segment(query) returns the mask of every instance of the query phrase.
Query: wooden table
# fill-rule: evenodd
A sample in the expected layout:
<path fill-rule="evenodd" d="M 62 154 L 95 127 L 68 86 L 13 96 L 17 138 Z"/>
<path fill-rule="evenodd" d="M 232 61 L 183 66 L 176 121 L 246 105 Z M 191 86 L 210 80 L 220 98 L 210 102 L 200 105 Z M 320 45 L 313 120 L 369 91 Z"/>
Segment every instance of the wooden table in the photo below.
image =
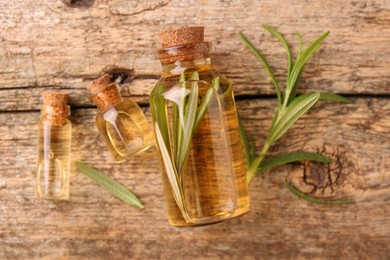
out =
<path fill-rule="evenodd" d="M 17 0 L 0 2 L 0 154 L 0 259 L 68 258 L 75 259 L 106 259 L 110 258 L 151 259 L 233 258 L 237 259 L 304 258 L 385 259 L 390 257 L 390 95 L 390 4 L 389 0 L 343 1 L 320 0 L 316 1 L 244 1 L 204 1 L 152 0 L 148 1 L 94 0 Z M 242 30 L 266 56 L 280 81 L 285 80 L 286 56 L 281 44 L 261 27 L 262 22 L 276 26 L 297 49 L 294 31 L 299 29 L 306 43 L 328 29 L 332 34 L 307 66 L 303 77 L 301 93 L 312 91 L 339 93 L 351 98 L 354 103 L 349 105 L 321 102 L 298 122 L 270 151 L 274 154 L 298 150 L 323 151 L 339 162 L 329 174 L 340 174 L 340 181 L 323 189 L 328 172 L 324 167 L 316 172 L 319 177 L 311 180 L 318 189 L 313 195 L 319 197 L 354 198 L 355 204 L 340 206 L 326 206 L 313 204 L 298 198 L 285 188 L 282 181 L 287 178 L 302 191 L 309 192 L 314 186 L 303 180 L 304 165 L 294 165 L 278 168 L 255 178 L 250 187 L 252 202 L 251 212 L 238 219 L 210 226 L 194 228 L 175 228 L 167 225 L 158 157 L 155 148 L 122 164 L 114 163 L 97 132 L 94 122 L 96 110 L 89 101 L 85 86 L 109 65 L 135 70 L 137 77 L 124 91 L 142 105 L 150 120 L 147 98 L 160 73 L 160 66 L 154 55 L 159 46 L 156 34 L 165 28 L 199 24 L 206 26 L 206 39 L 214 43 L 215 51 L 213 58 L 216 68 L 234 82 L 238 109 L 248 133 L 255 138 L 257 147 L 262 146 L 276 103 L 275 93 L 262 66 L 238 38 L 237 33 Z M 45 90 L 65 90 L 71 93 L 73 131 L 72 158 L 93 165 L 118 180 L 140 196 L 146 209 L 138 210 L 119 201 L 72 168 L 70 201 L 64 202 L 40 201 L 35 200 L 35 180 L 37 149 L 37 123 L 40 113 L 41 92 Z"/>

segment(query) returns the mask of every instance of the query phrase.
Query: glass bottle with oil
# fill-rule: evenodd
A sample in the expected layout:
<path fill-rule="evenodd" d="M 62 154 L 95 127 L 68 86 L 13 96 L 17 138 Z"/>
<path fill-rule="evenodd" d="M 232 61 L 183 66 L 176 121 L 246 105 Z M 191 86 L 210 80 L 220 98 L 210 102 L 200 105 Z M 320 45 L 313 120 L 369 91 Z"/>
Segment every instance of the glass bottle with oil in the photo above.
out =
<path fill-rule="evenodd" d="M 120 93 L 118 83 L 112 81 L 112 75 L 106 74 L 91 83 L 87 88 L 91 93 L 91 98 L 97 106 L 99 111 L 96 117 L 96 125 L 104 141 L 107 145 L 116 162 L 120 162 L 124 160 L 129 156 L 144 151 L 154 144 L 154 138 L 152 130 L 149 126 L 144 114 L 138 105 L 133 101 L 122 97 Z"/>
<path fill-rule="evenodd" d="M 68 94 L 59 92 L 43 92 L 44 102 L 42 108 L 42 116 L 39 123 L 38 138 L 38 153 L 37 186 L 37 197 L 43 199 L 66 200 L 69 196 L 69 183 L 70 167 L 71 145 L 71 131 L 72 127 L 71 122 L 67 119 L 70 113 L 70 109 L 67 103 Z"/>
<path fill-rule="evenodd" d="M 211 44 L 204 41 L 204 27 L 190 27 L 174 30 L 168 30 L 158 34 L 163 48 L 157 52 L 163 69 L 162 76 L 150 95 L 150 105 L 156 139 L 162 160 L 164 191 L 166 200 L 169 223 L 175 226 L 199 225 L 213 223 L 236 217 L 248 212 L 250 205 L 245 162 L 239 130 L 238 121 L 232 86 L 230 82 L 214 69 L 210 61 Z"/>

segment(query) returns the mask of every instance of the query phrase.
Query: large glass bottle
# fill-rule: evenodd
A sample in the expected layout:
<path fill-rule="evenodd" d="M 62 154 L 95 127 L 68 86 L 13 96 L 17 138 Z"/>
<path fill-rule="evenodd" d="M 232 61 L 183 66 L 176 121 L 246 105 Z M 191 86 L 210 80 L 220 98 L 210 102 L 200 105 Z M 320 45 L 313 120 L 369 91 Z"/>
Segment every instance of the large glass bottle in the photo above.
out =
<path fill-rule="evenodd" d="M 87 88 L 92 94 L 91 98 L 97 106 L 99 111 L 96 117 L 96 125 L 104 141 L 107 145 L 116 162 L 121 162 L 131 155 L 145 150 L 154 144 L 154 138 L 152 130 L 149 126 L 144 114 L 138 105 L 134 101 L 122 97 L 119 91 L 119 87 L 117 83 L 112 81 L 112 75 L 106 74 L 91 83 Z"/>
<path fill-rule="evenodd" d="M 210 53 L 211 45 L 204 41 L 204 27 L 189 27 L 181 29 L 162 32 L 159 36 L 163 49 L 158 51 L 158 56 L 162 64 L 163 71 L 162 76 L 150 95 L 150 104 L 157 144 L 162 158 L 164 190 L 166 200 L 169 223 L 175 226 L 197 225 L 217 222 L 244 214 L 248 211 L 250 206 L 246 173 L 246 166 L 239 133 L 237 113 L 231 83 L 215 70 L 210 61 Z"/>
<path fill-rule="evenodd" d="M 72 127 L 71 122 L 67 119 L 70 111 L 67 101 L 67 94 L 59 92 L 43 92 L 44 102 L 42 108 L 42 116 L 39 123 L 38 138 L 38 165 L 36 182 L 37 186 L 37 197 L 41 199 L 57 199 L 59 200 L 68 199 L 69 195 L 70 155 L 71 157 L 71 131 Z"/>

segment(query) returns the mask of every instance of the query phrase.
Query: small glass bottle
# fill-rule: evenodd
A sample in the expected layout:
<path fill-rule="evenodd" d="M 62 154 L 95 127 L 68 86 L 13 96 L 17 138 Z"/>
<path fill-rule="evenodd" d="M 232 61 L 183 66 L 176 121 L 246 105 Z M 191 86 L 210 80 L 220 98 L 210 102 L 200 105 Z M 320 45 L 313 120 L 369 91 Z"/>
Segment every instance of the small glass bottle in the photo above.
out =
<path fill-rule="evenodd" d="M 163 70 L 162 76 L 150 95 L 150 104 L 156 140 L 162 158 L 164 191 L 166 200 L 169 223 L 175 226 L 182 226 L 208 224 L 217 222 L 244 214 L 249 210 L 250 205 L 245 162 L 239 130 L 237 113 L 231 83 L 215 70 L 210 61 L 211 44 L 204 41 L 204 27 L 189 27 L 175 30 L 168 30 L 159 34 L 162 47 L 158 54 Z"/>
<path fill-rule="evenodd" d="M 44 101 L 42 108 L 42 116 L 39 123 L 38 138 L 38 158 L 37 181 L 37 197 L 43 199 L 66 200 L 69 196 L 69 183 L 70 167 L 71 145 L 71 131 L 72 127 L 71 122 L 67 119 L 70 113 L 70 109 L 67 103 L 68 94 L 59 92 L 43 92 Z"/>
<path fill-rule="evenodd" d="M 133 101 L 122 97 L 119 91 L 119 87 L 118 83 L 112 81 L 112 75 L 106 74 L 91 83 L 87 88 L 91 93 L 91 98 L 97 106 L 99 111 L 96 117 L 96 123 L 98 130 L 113 156 L 116 162 L 121 162 L 127 157 L 133 154 L 138 153 L 147 149 L 154 144 L 154 138 L 153 133 L 150 128 L 144 114 L 138 105 Z"/>

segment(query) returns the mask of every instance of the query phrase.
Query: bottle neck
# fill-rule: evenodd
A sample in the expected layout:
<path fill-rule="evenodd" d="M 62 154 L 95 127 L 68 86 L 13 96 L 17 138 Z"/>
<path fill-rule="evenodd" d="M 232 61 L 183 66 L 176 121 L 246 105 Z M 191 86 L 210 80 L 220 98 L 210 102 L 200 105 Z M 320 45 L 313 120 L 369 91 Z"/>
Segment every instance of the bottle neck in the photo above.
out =
<path fill-rule="evenodd" d="M 163 75 L 173 75 L 180 74 L 186 71 L 193 70 L 202 70 L 211 68 L 210 54 L 211 48 L 211 44 L 206 42 L 200 42 L 202 43 L 179 45 L 166 48 L 162 49 L 158 51 L 157 56 L 159 58 L 162 65 Z"/>
<path fill-rule="evenodd" d="M 171 64 L 162 64 L 163 76 L 166 76 L 179 75 L 187 71 L 195 71 L 212 70 L 213 68 L 209 57 L 205 58 L 201 58 L 193 60 L 182 61 L 178 60 Z"/>
<path fill-rule="evenodd" d="M 119 87 L 117 83 L 112 83 L 104 88 L 93 94 L 92 94 L 91 98 L 96 105 L 100 111 L 104 111 L 114 106 L 119 103 L 123 100 L 121 95 L 119 91 Z"/>

